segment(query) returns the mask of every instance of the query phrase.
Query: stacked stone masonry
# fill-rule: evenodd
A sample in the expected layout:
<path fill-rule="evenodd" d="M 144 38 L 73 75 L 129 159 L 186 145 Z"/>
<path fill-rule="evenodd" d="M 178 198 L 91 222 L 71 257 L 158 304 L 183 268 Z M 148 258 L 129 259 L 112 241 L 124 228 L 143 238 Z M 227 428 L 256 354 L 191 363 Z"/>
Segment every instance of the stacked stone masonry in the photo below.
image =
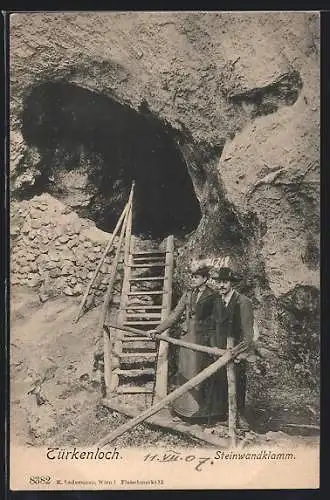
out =
<path fill-rule="evenodd" d="M 10 275 L 11 285 L 26 285 L 38 290 L 42 301 L 52 296 L 63 294 L 70 296 L 79 296 L 83 294 L 91 279 L 111 235 L 96 228 L 95 224 L 89 220 L 80 218 L 64 204 L 47 194 L 42 194 L 31 199 L 18 202 L 13 201 L 11 205 L 10 221 L 11 243 L 11 271 Z M 100 303 L 109 282 L 111 263 L 119 238 L 115 238 L 113 249 L 106 257 L 88 299 L 87 305 Z M 122 265 L 119 265 L 117 282 L 121 276 Z"/>

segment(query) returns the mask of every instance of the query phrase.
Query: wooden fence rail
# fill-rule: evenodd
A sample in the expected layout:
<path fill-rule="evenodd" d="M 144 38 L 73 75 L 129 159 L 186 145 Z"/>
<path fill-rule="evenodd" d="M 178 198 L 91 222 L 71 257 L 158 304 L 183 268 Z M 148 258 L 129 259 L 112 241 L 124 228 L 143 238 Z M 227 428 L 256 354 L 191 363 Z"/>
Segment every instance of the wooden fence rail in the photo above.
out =
<path fill-rule="evenodd" d="M 98 447 L 102 447 L 112 442 L 112 441 L 158 412 L 173 401 L 198 385 L 202 382 L 210 377 L 220 369 L 225 366 L 241 353 L 247 350 L 249 346 L 246 342 L 242 342 L 230 350 L 229 349 L 218 359 L 191 379 L 169 394 L 163 399 L 134 418 L 126 422 L 110 433 L 96 444 Z"/>

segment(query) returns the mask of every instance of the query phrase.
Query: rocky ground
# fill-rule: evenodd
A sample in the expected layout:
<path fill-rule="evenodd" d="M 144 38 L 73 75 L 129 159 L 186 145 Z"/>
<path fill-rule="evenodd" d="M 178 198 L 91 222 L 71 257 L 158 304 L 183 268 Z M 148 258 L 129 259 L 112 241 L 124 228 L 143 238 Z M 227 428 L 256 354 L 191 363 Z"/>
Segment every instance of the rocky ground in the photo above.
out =
<path fill-rule="evenodd" d="M 36 292 L 28 288 L 13 286 L 11 293 L 11 330 L 10 353 L 11 388 L 11 438 L 13 443 L 27 446 L 56 445 L 92 445 L 125 421 L 126 417 L 106 409 L 100 404 L 101 394 L 99 375 L 94 369 L 93 356 L 97 343 L 96 328 L 99 308 L 92 309 L 74 325 L 73 320 L 79 302 L 76 298 L 63 296 L 51 298 L 42 304 Z M 254 444 L 271 443 L 293 446 L 304 443 L 314 445 L 318 443 L 317 428 L 298 426 L 312 420 L 302 413 L 292 414 L 292 407 L 279 413 L 268 409 L 266 415 L 261 410 L 251 411 L 249 416 L 253 430 L 245 436 L 245 442 Z M 202 446 L 199 442 L 184 436 L 143 425 L 141 425 L 116 440 L 118 446 Z M 284 427 L 289 421 L 293 422 L 297 427 Z M 132 404 L 130 400 L 133 396 L 127 396 L 127 403 Z"/>

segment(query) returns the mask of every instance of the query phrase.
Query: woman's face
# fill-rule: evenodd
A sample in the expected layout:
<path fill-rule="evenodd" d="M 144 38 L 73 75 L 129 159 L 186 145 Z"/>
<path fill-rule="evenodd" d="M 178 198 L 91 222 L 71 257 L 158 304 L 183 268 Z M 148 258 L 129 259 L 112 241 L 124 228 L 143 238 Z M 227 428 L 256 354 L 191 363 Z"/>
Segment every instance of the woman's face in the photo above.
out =
<path fill-rule="evenodd" d="M 206 277 L 205 277 L 201 275 L 195 274 L 197 275 L 193 274 L 191 276 L 191 287 L 194 288 L 201 286 L 202 284 L 206 282 Z"/>

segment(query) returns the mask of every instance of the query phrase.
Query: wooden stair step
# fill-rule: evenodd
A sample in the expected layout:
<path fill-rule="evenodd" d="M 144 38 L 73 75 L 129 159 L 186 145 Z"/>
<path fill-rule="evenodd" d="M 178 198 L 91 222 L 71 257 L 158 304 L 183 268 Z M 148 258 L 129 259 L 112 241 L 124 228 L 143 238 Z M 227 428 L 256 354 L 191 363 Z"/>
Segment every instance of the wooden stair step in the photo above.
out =
<path fill-rule="evenodd" d="M 161 267 L 165 267 L 167 266 L 165 262 L 154 262 L 152 263 L 147 263 L 142 264 L 140 263 L 134 264 L 129 264 L 126 266 L 133 268 L 144 268 Z"/>
<path fill-rule="evenodd" d="M 121 353 L 118 354 L 119 358 L 121 358 L 125 356 L 128 358 L 139 358 L 142 356 L 141 353 L 131 352 L 133 353 L 126 353 L 126 354 L 121 352 Z M 149 358 L 151 358 L 150 359 L 155 357 L 155 354 L 152 352 L 147 352 L 145 355 L 146 359 Z"/>
<path fill-rule="evenodd" d="M 132 252 L 132 256 L 136 256 L 151 255 L 157 254 L 160 255 L 165 255 L 166 253 L 166 252 L 159 250 L 146 250 L 142 251 Z"/>
<path fill-rule="evenodd" d="M 125 323 L 126 321 L 130 321 L 137 322 L 137 324 L 141 324 L 139 322 L 147 321 L 149 325 L 149 321 L 158 321 L 158 323 L 161 323 L 162 319 L 160 314 L 156 313 L 148 315 L 148 313 L 145 313 L 141 314 L 128 314 L 124 319 Z"/>
<path fill-rule="evenodd" d="M 142 386 L 132 386 L 125 384 L 121 385 L 117 387 L 116 392 L 120 394 L 132 394 L 141 393 L 152 394 L 153 392 L 153 383 L 146 384 Z"/>
<path fill-rule="evenodd" d="M 135 340 L 131 342 L 127 342 L 123 340 L 122 345 L 122 350 L 123 354 L 125 353 L 129 353 L 133 354 L 133 351 L 137 353 L 144 354 L 142 353 L 155 352 L 156 350 L 156 346 L 155 342 L 151 340 L 147 341 L 148 340 L 139 341 Z"/>
<path fill-rule="evenodd" d="M 161 319 L 161 314 L 157 312 L 155 313 L 150 313 L 152 312 L 145 313 L 138 312 L 134 313 L 127 313 L 126 318 L 129 319 L 134 319 L 132 318 L 141 319 L 148 319 L 150 318 Z"/>
<path fill-rule="evenodd" d="M 129 280 L 130 282 L 141 281 L 151 281 L 160 280 L 164 280 L 164 276 L 153 276 L 151 277 L 130 277 Z"/>
<path fill-rule="evenodd" d="M 131 363 L 141 363 L 146 362 L 155 361 L 156 357 L 156 353 L 154 352 L 136 352 L 132 353 L 132 352 L 127 353 L 121 352 L 119 356 L 121 362 L 126 364 Z"/>
<path fill-rule="evenodd" d="M 160 323 L 160 321 L 151 320 L 149 321 L 126 321 L 124 322 L 124 326 L 137 326 L 154 325 L 159 325 Z"/>
<path fill-rule="evenodd" d="M 147 342 L 145 341 L 153 342 L 155 345 L 155 341 L 154 341 L 148 336 L 139 336 L 135 335 L 137 336 L 131 336 L 127 337 L 123 336 L 122 339 L 123 342 L 128 342 L 126 343 L 135 342 Z"/>
<path fill-rule="evenodd" d="M 146 305 L 139 304 L 141 305 L 136 305 L 132 304 L 134 305 L 127 305 L 124 310 L 128 311 L 131 310 L 140 310 L 153 309 L 151 310 L 158 309 L 162 309 L 162 305 L 150 305 L 144 304 Z"/>
<path fill-rule="evenodd" d="M 148 368 L 128 369 L 122 369 L 118 368 L 113 371 L 116 375 L 121 376 L 125 378 L 135 378 L 143 376 L 154 376 L 155 372 L 154 368 Z"/>
<path fill-rule="evenodd" d="M 143 290 L 145 291 L 131 291 L 127 293 L 128 296 L 145 295 L 160 295 L 164 293 L 169 293 L 167 292 L 162 291 L 164 290 L 159 291 L 151 290 L 152 291 L 147 291 Z"/>
<path fill-rule="evenodd" d="M 157 260 L 155 261 L 162 260 L 162 256 L 163 257 L 165 258 L 165 254 L 163 255 L 149 255 L 141 256 L 143 255 L 138 256 L 134 256 L 133 254 L 133 258 L 134 262 L 144 261 L 144 260 L 152 262 L 152 261 Z"/>

